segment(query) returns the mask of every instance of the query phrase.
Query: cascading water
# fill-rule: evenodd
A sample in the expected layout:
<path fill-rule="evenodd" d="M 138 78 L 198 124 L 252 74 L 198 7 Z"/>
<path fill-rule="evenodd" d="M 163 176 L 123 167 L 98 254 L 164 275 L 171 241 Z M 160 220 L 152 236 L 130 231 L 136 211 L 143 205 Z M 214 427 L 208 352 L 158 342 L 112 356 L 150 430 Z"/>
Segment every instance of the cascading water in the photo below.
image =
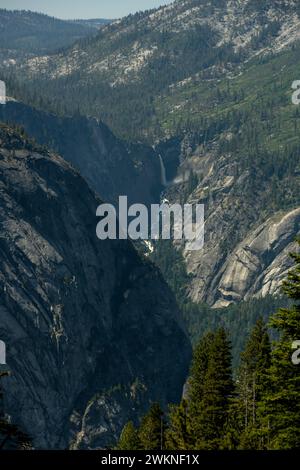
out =
<path fill-rule="evenodd" d="M 166 171 L 164 163 L 162 158 L 160 154 L 158 156 L 160 161 L 161 173 L 161 183 L 164 187 L 168 186 L 168 184 L 166 176 Z"/>

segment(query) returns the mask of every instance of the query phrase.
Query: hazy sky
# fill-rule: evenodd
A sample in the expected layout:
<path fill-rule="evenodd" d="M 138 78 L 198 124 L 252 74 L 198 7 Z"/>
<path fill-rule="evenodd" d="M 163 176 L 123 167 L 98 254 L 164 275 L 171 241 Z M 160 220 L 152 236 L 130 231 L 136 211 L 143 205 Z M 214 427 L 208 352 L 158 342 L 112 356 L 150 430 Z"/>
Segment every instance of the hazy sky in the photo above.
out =
<path fill-rule="evenodd" d="M 170 0 L 0 0 L 0 8 L 12 9 L 20 9 L 36 11 L 48 14 L 55 17 L 72 19 L 75 18 L 118 18 L 137 11 L 153 8 L 173 2 Z"/>

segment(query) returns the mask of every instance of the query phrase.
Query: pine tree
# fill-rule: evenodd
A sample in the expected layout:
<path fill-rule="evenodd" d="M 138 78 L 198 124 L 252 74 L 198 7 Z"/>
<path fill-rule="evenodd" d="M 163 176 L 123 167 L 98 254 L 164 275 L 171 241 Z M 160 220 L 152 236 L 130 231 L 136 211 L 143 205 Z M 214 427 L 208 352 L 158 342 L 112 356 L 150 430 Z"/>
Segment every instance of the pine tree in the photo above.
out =
<path fill-rule="evenodd" d="M 171 450 L 189 450 L 193 448 L 193 438 L 191 434 L 190 423 L 190 419 L 188 409 L 188 403 L 184 398 L 178 406 L 174 405 L 170 406 L 169 421 L 169 427 L 166 433 L 166 449 Z"/>
<path fill-rule="evenodd" d="M 211 332 L 209 332 L 202 337 L 197 345 L 194 350 L 190 373 L 190 376 L 188 382 L 188 395 L 191 402 L 191 406 L 196 408 L 202 400 L 203 396 L 204 378 L 207 372 L 210 354 L 210 349 L 215 339 L 215 335 Z"/>
<path fill-rule="evenodd" d="M 239 437 L 239 447 L 243 449 L 255 449 L 263 447 L 260 428 L 261 424 L 259 413 L 259 406 L 266 388 L 267 373 L 270 366 L 271 354 L 271 345 L 266 325 L 260 317 L 257 322 L 252 331 L 244 351 L 241 355 L 241 364 L 239 370 L 237 381 L 237 391 L 238 397 L 233 406 L 237 411 L 235 428 L 238 428 Z"/>
<path fill-rule="evenodd" d="M 205 448 L 212 449 L 218 449 L 222 444 L 224 437 L 224 428 L 228 417 L 228 413 L 230 398 L 233 392 L 233 387 L 231 365 L 231 346 L 224 329 L 221 329 L 216 333 L 214 341 L 211 346 L 207 372 L 205 379 L 201 421 L 202 425 L 202 436 L 200 436 L 200 444 L 203 443 Z"/>
<path fill-rule="evenodd" d="M 213 335 L 209 334 L 201 341 L 195 354 L 191 370 L 190 389 L 189 395 L 190 401 L 190 409 L 191 431 L 194 436 L 194 448 L 199 449 L 218 449 L 222 447 L 225 434 L 225 425 L 227 421 L 230 401 L 233 391 L 233 387 L 231 365 L 231 346 L 224 329 L 222 328 Z"/>
<path fill-rule="evenodd" d="M 215 338 L 214 333 L 209 332 L 202 337 L 194 350 L 189 379 L 188 380 L 188 400 L 189 406 L 188 415 L 190 434 L 190 438 L 193 442 L 193 446 L 195 447 L 197 439 L 201 432 L 199 428 L 199 424 L 201 421 L 202 405 L 204 393 L 204 383 L 207 372 L 209 360 L 210 350 L 212 344 Z"/>
<path fill-rule="evenodd" d="M 139 450 L 143 447 L 141 447 L 141 443 L 139 437 L 138 431 L 135 427 L 133 423 L 134 422 L 128 422 L 124 427 L 121 434 L 117 447 L 117 450 Z"/>
<path fill-rule="evenodd" d="M 149 411 L 142 419 L 139 431 L 139 438 L 141 442 L 142 449 L 147 450 L 163 450 L 165 447 L 165 440 L 166 424 L 164 418 L 164 414 L 159 404 L 154 402 L 151 406 Z"/>
<path fill-rule="evenodd" d="M 278 330 L 281 334 L 280 340 L 276 343 L 272 353 L 272 361 L 269 376 L 269 389 L 264 399 L 265 428 L 267 433 L 269 449 L 291 449 L 300 448 L 300 369 L 299 365 L 294 365 L 292 361 L 292 343 L 300 339 L 300 253 L 292 254 L 292 256 L 297 266 L 288 274 L 288 278 L 284 283 L 283 288 L 288 297 L 297 302 L 289 308 L 281 309 L 271 318 L 271 326 Z M 300 240 L 298 242 L 300 246 Z"/>

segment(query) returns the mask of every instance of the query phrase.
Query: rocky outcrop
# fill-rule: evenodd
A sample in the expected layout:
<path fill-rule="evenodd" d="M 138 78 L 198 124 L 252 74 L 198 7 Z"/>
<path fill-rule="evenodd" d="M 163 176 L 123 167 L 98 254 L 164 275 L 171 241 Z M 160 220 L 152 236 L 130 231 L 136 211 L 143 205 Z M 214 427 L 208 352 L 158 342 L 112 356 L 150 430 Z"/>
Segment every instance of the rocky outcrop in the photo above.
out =
<path fill-rule="evenodd" d="M 128 418 L 136 421 L 152 401 L 158 400 L 164 405 L 180 398 L 190 357 L 190 347 L 173 296 L 157 269 L 146 260 L 142 259 L 128 241 L 99 241 L 96 237 L 96 207 L 100 202 L 79 174 L 61 158 L 37 146 L 7 127 L 0 128 L 0 337 L 7 344 L 7 361 L 12 376 L 3 380 L 6 411 L 21 428 L 32 436 L 35 447 L 47 449 L 78 448 L 100 448 L 112 444 Z"/>
<path fill-rule="evenodd" d="M 300 230 L 300 208 L 288 212 L 275 215 L 257 228 L 244 240 L 240 244 L 229 257 L 220 270 L 221 274 L 216 293 L 216 298 L 215 307 L 225 307 L 233 301 L 247 300 L 253 297 L 263 297 L 267 295 L 280 294 L 282 282 L 293 264 L 289 254 L 296 249 L 295 239 Z"/>

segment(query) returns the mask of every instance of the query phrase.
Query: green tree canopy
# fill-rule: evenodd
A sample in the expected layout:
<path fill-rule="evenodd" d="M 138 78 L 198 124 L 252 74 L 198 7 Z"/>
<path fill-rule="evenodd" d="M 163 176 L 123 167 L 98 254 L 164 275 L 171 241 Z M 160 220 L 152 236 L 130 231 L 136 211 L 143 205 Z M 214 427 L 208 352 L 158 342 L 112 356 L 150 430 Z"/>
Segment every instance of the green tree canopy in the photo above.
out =
<path fill-rule="evenodd" d="M 159 404 L 157 403 L 152 404 L 148 413 L 142 419 L 139 431 L 139 436 L 142 446 L 143 450 L 160 450 L 164 449 L 165 445 L 165 438 L 166 424 L 164 418 L 164 414 Z"/>
<path fill-rule="evenodd" d="M 133 422 L 130 421 L 125 425 L 123 429 L 117 446 L 117 450 L 140 450 L 141 448 L 141 443 L 139 438 L 138 431 L 135 427 L 133 423 Z"/>

